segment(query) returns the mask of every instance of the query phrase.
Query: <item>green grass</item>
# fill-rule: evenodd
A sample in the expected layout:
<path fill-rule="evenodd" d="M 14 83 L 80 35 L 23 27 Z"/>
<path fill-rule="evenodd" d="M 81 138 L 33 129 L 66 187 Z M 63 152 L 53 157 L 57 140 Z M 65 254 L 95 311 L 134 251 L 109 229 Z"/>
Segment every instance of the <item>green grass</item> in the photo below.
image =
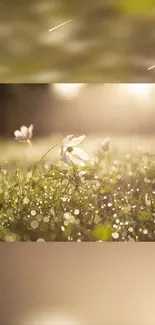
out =
<path fill-rule="evenodd" d="M 82 146 L 90 155 L 90 160 L 86 167 L 68 166 L 60 159 L 59 153 L 62 137 L 61 135 L 47 139 L 32 142 L 32 148 L 24 144 L 13 142 L 1 142 L 0 147 L 0 241 L 118 241 L 155 241 L 155 140 L 151 138 L 124 138 L 112 137 L 111 149 L 105 153 L 100 151 L 99 144 L 104 137 L 100 136 L 97 138 L 92 136 L 87 138 Z M 59 145 L 49 152 L 39 164 L 39 162 L 45 153 L 55 144 Z"/>

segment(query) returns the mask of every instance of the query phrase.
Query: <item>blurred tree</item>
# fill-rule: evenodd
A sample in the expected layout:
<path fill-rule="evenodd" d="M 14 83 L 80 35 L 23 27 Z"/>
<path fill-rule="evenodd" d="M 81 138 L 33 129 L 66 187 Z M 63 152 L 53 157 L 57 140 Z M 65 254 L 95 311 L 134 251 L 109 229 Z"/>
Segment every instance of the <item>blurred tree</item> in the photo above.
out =
<path fill-rule="evenodd" d="M 53 85 L 47 84 L 0 84 L 0 135 L 8 136 L 12 137 L 15 129 L 19 129 L 21 125 L 29 126 L 31 123 L 34 124 L 34 135 L 39 137 L 53 133 L 63 133 L 67 134 L 84 133 L 111 133 L 126 134 L 130 133 L 145 134 L 154 134 L 155 130 L 155 111 L 154 107 L 155 99 L 155 87 L 153 92 L 152 99 L 146 101 L 140 98 L 130 96 L 129 94 L 118 93 L 117 85 L 110 85 L 106 87 L 102 84 L 89 84 L 82 88 L 77 97 L 65 99 L 55 92 Z"/>
<path fill-rule="evenodd" d="M 128 14 L 145 15 L 149 13 L 153 10 L 155 9 L 155 4 L 154 0 L 127 0 L 122 2 L 121 6 L 122 4 L 123 11 L 127 12 Z"/>
<path fill-rule="evenodd" d="M 8 102 L 12 99 L 12 94 L 11 89 L 12 91 L 12 85 L 0 84 L 0 135 L 4 135 L 6 131 L 6 127 L 7 113 L 7 108 L 6 106 Z"/>
<path fill-rule="evenodd" d="M 54 96 L 52 90 L 52 86 L 48 84 L 7 84 L 0 85 L 0 135 L 12 135 L 15 129 L 17 129 L 22 125 L 28 126 L 32 123 L 36 124 L 35 125 L 35 134 L 39 136 L 40 135 L 45 135 L 52 131 L 52 118 L 54 107 Z"/>
<path fill-rule="evenodd" d="M 97 82 L 104 81 L 117 82 L 122 81 L 126 82 L 131 81 L 137 82 L 154 81 L 154 71 L 148 71 L 148 67 L 155 64 L 155 44 L 154 39 L 155 17 L 155 0 L 128 0 L 124 1 L 104 0 L 77 0 L 46 0 L 42 2 L 39 0 L 25 1 L 13 0 L 3 1 L 0 4 L 0 19 L 1 23 L 0 36 L 0 41 L 4 45 L 1 47 L 0 60 L 0 82 L 79 82 L 83 81 L 88 82 Z M 53 32 L 49 33 L 48 30 L 76 16 L 76 19 Z"/>

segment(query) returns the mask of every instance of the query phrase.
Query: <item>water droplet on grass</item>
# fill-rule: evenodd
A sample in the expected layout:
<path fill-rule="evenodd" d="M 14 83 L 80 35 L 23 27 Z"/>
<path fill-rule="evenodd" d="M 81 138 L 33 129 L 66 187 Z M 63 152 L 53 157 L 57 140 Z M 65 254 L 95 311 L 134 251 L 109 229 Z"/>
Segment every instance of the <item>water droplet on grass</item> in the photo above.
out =
<path fill-rule="evenodd" d="M 49 217 L 47 216 L 45 217 L 44 217 L 43 221 L 45 222 L 49 222 Z"/>
<path fill-rule="evenodd" d="M 40 238 L 36 240 L 38 241 L 36 242 L 44 242 L 46 241 L 42 238 Z"/>
<path fill-rule="evenodd" d="M 119 238 L 119 234 L 117 232 L 113 232 L 115 233 L 112 233 L 112 237 L 115 239 L 118 239 Z"/>
<path fill-rule="evenodd" d="M 28 198 L 24 198 L 23 203 L 24 204 L 28 204 L 29 203 L 29 199 Z"/>
<path fill-rule="evenodd" d="M 39 226 L 39 224 L 37 220 L 33 220 L 32 222 L 31 220 L 31 226 L 34 230 L 35 229 Z"/>
<path fill-rule="evenodd" d="M 36 215 L 36 211 L 34 210 L 32 210 L 31 213 L 32 216 L 35 216 Z"/>
<path fill-rule="evenodd" d="M 77 209 L 75 209 L 74 213 L 75 215 L 79 215 L 80 211 Z"/>

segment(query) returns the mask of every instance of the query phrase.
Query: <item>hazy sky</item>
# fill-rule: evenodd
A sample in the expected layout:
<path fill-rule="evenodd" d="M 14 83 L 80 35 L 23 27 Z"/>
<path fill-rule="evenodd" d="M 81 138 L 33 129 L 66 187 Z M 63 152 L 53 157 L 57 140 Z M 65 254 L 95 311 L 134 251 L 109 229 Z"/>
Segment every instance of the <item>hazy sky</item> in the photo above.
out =
<path fill-rule="evenodd" d="M 78 243 L 67 244 L 62 243 L 40 244 L 20 244 L 0 244 L 1 265 L 0 272 L 0 303 L 1 325 L 54 325 L 61 324 L 57 322 L 53 323 L 52 318 L 57 310 L 61 312 L 64 316 L 62 325 L 70 325 L 69 320 L 67 322 L 66 317 L 72 317 L 76 320 L 80 319 L 80 323 L 72 322 L 72 325 L 77 324 L 81 325 L 85 324 L 82 320 L 87 324 L 92 325 L 154 325 L 155 319 L 154 307 L 155 295 L 155 285 L 154 276 L 155 272 L 154 251 L 154 244 L 139 243 L 133 244 L 124 244 L 120 243 L 116 244 L 90 243 L 86 244 Z"/>

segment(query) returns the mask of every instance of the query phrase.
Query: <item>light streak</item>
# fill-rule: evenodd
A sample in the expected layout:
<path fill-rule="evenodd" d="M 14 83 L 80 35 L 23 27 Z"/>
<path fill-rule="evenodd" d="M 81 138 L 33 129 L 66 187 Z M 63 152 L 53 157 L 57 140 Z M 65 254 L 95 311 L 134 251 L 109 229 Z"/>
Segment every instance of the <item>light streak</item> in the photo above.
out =
<path fill-rule="evenodd" d="M 150 70 L 154 68 L 155 68 L 155 65 L 152 66 L 147 69 Z"/>
<path fill-rule="evenodd" d="M 68 23 L 77 18 L 78 17 L 75 17 L 71 19 L 53 28 L 49 30 L 49 32 L 53 31 L 62 26 Z"/>

